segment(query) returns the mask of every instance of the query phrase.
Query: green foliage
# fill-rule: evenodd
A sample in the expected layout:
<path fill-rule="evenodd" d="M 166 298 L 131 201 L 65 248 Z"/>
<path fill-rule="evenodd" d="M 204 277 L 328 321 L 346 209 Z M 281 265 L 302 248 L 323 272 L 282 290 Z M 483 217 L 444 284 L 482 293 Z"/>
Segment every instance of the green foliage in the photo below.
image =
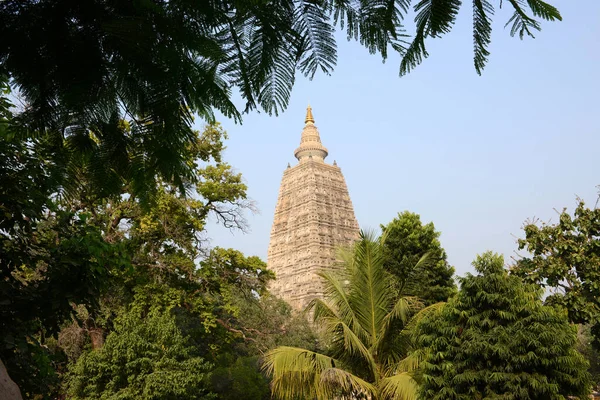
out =
<path fill-rule="evenodd" d="M 473 264 L 478 273 L 477 277 L 470 274 L 461 279 L 461 291 L 436 313 L 429 315 L 421 321 L 415 334 L 425 356 L 422 369 L 420 396 L 425 399 L 438 400 L 459 399 L 565 399 L 569 396 L 584 396 L 589 393 L 590 385 L 589 375 L 586 371 L 587 363 L 575 349 L 576 339 L 575 326 L 570 326 L 565 313 L 558 309 L 541 304 L 541 289 L 523 283 L 520 278 L 508 274 L 504 268 L 502 256 L 489 252 L 477 257 Z"/>
<path fill-rule="evenodd" d="M 198 356 L 195 347 L 191 346 L 188 339 L 177 326 L 175 317 L 168 310 L 153 309 L 148 315 L 142 316 L 135 309 L 117 320 L 114 331 L 109 334 L 104 345 L 101 349 L 84 354 L 71 369 L 67 382 L 68 394 L 74 399 L 203 399 L 215 398 L 209 393 L 207 379 L 211 365 Z"/>
<path fill-rule="evenodd" d="M 49 386 L 56 386 L 50 353 L 43 344 L 45 337 L 55 334 L 63 321 L 71 315 L 73 302 L 94 307 L 98 302 L 99 295 L 106 287 L 111 273 L 126 269 L 129 264 L 124 246 L 120 243 L 110 243 L 105 240 L 100 229 L 88 223 L 90 213 L 65 210 L 52 195 L 57 188 L 54 166 L 33 149 L 38 143 L 18 143 L 0 136 L 0 247 L 2 254 L 0 260 L 0 357 L 4 362 L 13 380 L 19 384 L 26 396 L 47 395 Z"/>
<path fill-rule="evenodd" d="M 570 322 L 590 324 L 596 340 L 596 346 L 600 350 L 600 278 L 600 208 L 589 209 L 580 199 L 572 217 L 565 209 L 560 213 L 558 224 L 543 224 L 529 223 L 524 226 L 525 238 L 519 240 L 519 249 L 524 249 L 532 255 L 518 260 L 512 272 L 528 281 L 542 286 L 547 289 L 551 289 L 551 293 L 545 298 L 546 303 L 567 308 Z"/>
<path fill-rule="evenodd" d="M 230 352 L 220 352 L 216 363 L 220 366 L 213 371 L 211 380 L 213 390 L 222 399 L 271 399 L 271 394 L 268 378 L 260 371 L 260 358 L 267 352 L 278 346 L 294 346 L 306 348 L 312 350 L 318 350 L 320 344 L 317 337 L 310 327 L 306 316 L 302 314 L 292 313 L 291 307 L 285 302 L 266 293 L 258 298 L 251 294 L 236 291 L 232 293 L 232 302 L 235 312 L 220 321 L 225 325 L 233 336 L 234 341 Z"/>
<path fill-rule="evenodd" d="M 32 138 L 43 132 L 50 135 L 57 148 L 79 151 L 88 160 L 99 185 L 89 189 L 102 191 L 118 184 L 120 175 L 132 175 L 131 190 L 139 197 L 152 190 L 155 178 L 174 184 L 183 192 L 187 181 L 195 172 L 184 152 L 195 140 L 192 125 L 194 113 L 212 122 L 214 109 L 239 121 L 242 116 L 231 100 L 231 88 L 238 88 L 246 103 L 244 112 L 260 107 L 276 115 L 287 107 L 297 70 L 311 77 L 319 70 L 330 74 L 337 61 L 335 28 L 345 29 L 348 40 L 356 40 L 371 53 L 379 53 L 385 61 L 390 48 L 401 55 L 400 74 L 405 74 L 427 57 L 425 38 L 442 36 L 451 30 L 461 6 L 460 0 L 392 0 L 339 1 L 335 0 L 302 0 L 197 2 L 185 0 L 151 0 L 134 1 L 89 0 L 83 3 L 72 0 L 5 0 L 0 3 L 0 75 L 9 77 L 27 102 L 27 109 L 20 114 L 22 137 Z M 515 12 L 510 21 L 512 34 L 530 35 L 541 27 L 537 18 L 551 21 L 562 19 L 557 9 L 541 0 L 507 0 Z M 474 16 L 475 67 L 480 74 L 487 60 L 494 6 L 490 0 L 473 0 Z M 415 15 L 416 32 L 410 43 L 402 24 L 411 7 Z"/>
<path fill-rule="evenodd" d="M 12 117 L 11 109 L 12 105 L 6 96 L 6 95 L 10 94 L 10 90 L 9 81 L 7 76 L 0 73 L 0 137 L 4 137 L 6 134 L 9 122 Z"/>
<path fill-rule="evenodd" d="M 578 328 L 578 338 L 577 349 L 587 360 L 590 366 L 589 371 L 591 375 L 593 384 L 596 390 L 600 389 L 600 351 L 594 348 L 593 343 L 593 337 L 591 333 L 591 327 L 588 325 L 580 325 Z"/>
<path fill-rule="evenodd" d="M 140 137 L 135 124 L 115 119 L 113 126 L 95 126 L 89 131 L 68 127 L 64 142 L 57 141 L 52 126 L 31 136 L 24 134 L 23 116 L 13 117 L 10 103 L 3 94 L 0 98 L 0 188 L 0 237 L 2 249 L 0 291 L 0 356 L 27 399 L 57 398 L 66 367 L 72 370 L 66 389 L 77 398 L 200 398 L 214 386 L 220 397 L 269 396 L 268 382 L 251 358 L 281 343 L 314 346 L 316 341 L 305 320 L 292 316 L 288 306 L 267 296 L 266 288 L 273 275 L 258 257 L 247 257 L 235 249 L 205 249 L 205 224 L 209 214 L 230 229 L 245 229 L 244 209 L 253 209 L 240 175 L 221 159 L 226 134 L 218 124 L 209 125 L 200 133 L 195 131 L 180 156 L 192 173 L 177 180 L 164 178 L 149 162 L 147 144 Z M 215 365 L 222 379 L 213 381 L 205 374 Z M 162 354 L 162 345 L 172 345 L 174 353 Z M 6 80 L 2 80 L 2 92 L 8 91 Z"/>
<path fill-rule="evenodd" d="M 423 61 L 428 55 L 425 45 L 425 39 L 439 37 L 451 31 L 462 4 L 462 0 L 420 0 L 414 7 L 415 13 L 416 32 L 412 41 L 405 51 L 400 67 L 401 76 L 408 73 Z M 515 11 L 505 26 L 511 25 L 511 36 L 518 34 L 521 39 L 526 35 L 534 38 L 533 32 L 541 30 L 541 25 L 538 18 L 548 21 L 559 21 L 563 19 L 555 7 L 541 0 L 508 0 L 508 2 Z M 495 9 L 493 2 L 489 0 L 473 0 L 473 27 L 474 63 L 477 73 L 481 74 L 487 62 L 489 54 L 488 48 L 491 40 L 491 24 Z M 406 8 L 411 4 L 411 0 L 403 0 L 399 2 Z M 499 1 L 500 7 L 503 1 Z"/>
<path fill-rule="evenodd" d="M 260 355 L 279 346 L 285 346 L 300 347 L 315 351 L 320 350 L 321 343 L 309 324 L 307 317 L 302 313 L 293 313 L 291 307 L 284 301 L 268 294 L 265 294 L 259 298 L 244 296 L 235 296 L 234 303 L 239 310 L 236 320 L 236 325 L 243 333 L 245 340 L 236 346 L 236 353 L 243 355 Z"/>
<path fill-rule="evenodd" d="M 454 268 L 448 264 L 446 253 L 439 241 L 440 232 L 436 231 L 433 222 L 423 225 L 418 214 L 406 211 L 401 213 L 389 223 L 381 227 L 384 233 L 384 251 L 385 257 L 384 268 L 395 277 L 397 290 L 401 295 L 418 297 L 427 305 L 448 300 L 456 291 L 456 285 L 453 279 Z M 427 262 L 418 263 L 423 256 L 427 256 Z"/>
<path fill-rule="evenodd" d="M 314 300 L 311 305 L 315 324 L 323 329 L 331 344 L 329 351 L 325 354 L 297 347 L 281 346 L 266 354 L 265 369 L 272 378 L 272 389 L 275 397 L 285 399 L 307 398 L 314 399 L 349 398 L 390 399 L 414 399 L 416 387 L 410 373 L 417 361 L 405 358 L 412 347 L 408 327 L 432 309 L 426 309 L 416 314 L 420 305 L 416 299 L 403 297 L 398 299 L 385 274 L 383 267 L 384 255 L 382 240 L 361 233 L 361 240 L 350 250 L 341 253 L 345 265 L 340 276 L 329 273 L 321 273 L 325 287 L 325 300 Z"/>
<path fill-rule="evenodd" d="M 241 357 L 226 367 L 221 367 L 214 370 L 211 375 L 211 380 L 213 391 L 217 394 L 219 399 L 226 400 L 238 400 L 242 399 L 263 400 L 268 400 L 271 398 L 269 384 L 266 378 L 260 371 L 258 357 Z"/>
<path fill-rule="evenodd" d="M 54 396 L 52 387 L 57 388 L 56 370 L 63 369 L 66 358 L 47 349 L 49 343 L 62 326 L 59 347 L 67 351 L 71 360 L 76 359 L 90 338 L 95 337 L 101 346 L 103 335 L 111 330 L 115 318 L 134 300 L 132 293 L 141 293 L 145 285 L 163 284 L 160 290 L 201 290 L 202 295 L 192 300 L 197 303 L 197 315 L 206 314 L 207 325 L 215 324 L 213 313 L 231 313 L 232 304 L 208 296 L 208 289 L 248 285 L 244 290 L 262 290 L 270 275 L 252 258 L 248 261 L 235 251 L 217 250 L 210 256 L 229 254 L 235 263 L 219 264 L 222 272 L 229 271 L 229 282 L 221 281 L 217 272 L 202 278 L 197 271 L 197 263 L 207 256 L 202 247 L 205 222 L 209 214 L 215 215 L 220 222 L 231 228 L 245 226 L 243 210 L 252 205 L 246 201 L 246 188 L 241 179 L 221 158 L 225 133 L 218 125 L 210 125 L 201 134 L 196 132 L 193 144 L 185 154 L 197 174 L 188 181 L 195 198 L 185 197 L 173 185 L 156 181 L 153 199 L 144 203 L 130 191 L 133 177 L 117 174 L 116 193 L 101 184 L 99 190 L 89 190 L 95 184 L 94 171 L 95 159 L 81 152 L 53 146 L 51 135 L 40 134 L 35 140 L 22 140 L 17 135 L 0 137 L 0 243 L 3 255 L 0 259 L 0 302 L 5 305 L 0 310 L 0 356 L 26 397 L 33 398 L 39 395 Z M 19 132 L 9 108 L 3 111 L 9 134 Z M 214 332 L 213 342 L 222 341 L 223 332 Z M 251 273 L 260 274 L 259 283 L 254 283 Z M 245 276 L 237 283 L 234 275 L 238 272 Z M 211 353 L 208 344 L 201 348 Z M 63 326 L 73 316 L 77 319 Z"/>

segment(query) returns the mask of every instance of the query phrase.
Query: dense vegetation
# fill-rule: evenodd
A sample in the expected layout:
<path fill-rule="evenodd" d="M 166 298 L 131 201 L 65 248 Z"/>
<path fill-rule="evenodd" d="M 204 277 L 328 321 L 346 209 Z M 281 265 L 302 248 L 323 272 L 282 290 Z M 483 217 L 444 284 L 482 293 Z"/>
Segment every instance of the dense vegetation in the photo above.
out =
<path fill-rule="evenodd" d="M 450 32 L 462 4 L 458 1 L 298 1 L 76 0 L 4 0 L 0 4 L 0 358 L 26 399 L 176 399 L 361 398 L 496 398 L 510 392 L 514 399 L 562 398 L 584 394 L 600 381 L 600 256 L 600 212 L 580 202 L 573 217 L 564 211 L 557 225 L 527 224 L 519 247 L 530 252 L 507 271 L 499 257 L 487 253 L 476 260 L 478 275 L 462 278 L 459 290 L 433 224 L 421 224 L 420 216 L 406 211 L 382 227 L 382 238 L 365 236 L 352 248 L 341 252 L 345 263 L 339 274 L 323 273 L 328 296 L 310 305 L 314 324 L 268 293 L 268 284 L 274 277 L 262 260 L 233 249 L 209 248 L 205 226 L 210 215 L 230 229 L 245 230 L 244 212 L 254 209 L 241 176 L 223 160 L 226 134 L 212 116 L 215 109 L 239 121 L 242 114 L 231 102 L 231 90 L 238 87 L 245 102 L 244 113 L 258 107 L 275 114 L 287 107 L 296 69 L 311 77 L 319 70 L 330 73 L 337 62 L 334 29 L 345 29 L 348 37 L 386 59 L 390 48 L 401 55 L 400 74 L 406 74 L 427 56 L 425 40 Z M 561 20 L 558 10 L 541 0 L 511 0 L 511 35 L 530 35 L 541 27 L 538 20 Z M 487 61 L 495 1 L 473 0 L 474 64 L 480 74 Z M 406 37 L 402 25 L 409 12 L 415 13 L 415 34 Z M 194 117 L 209 122 L 200 133 L 191 128 Z M 540 293 L 545 288 L 554 289 L 542 304 Z M 18 108 L 10 102 L 17 97 L 23 102 Z"/>
<path fill-rule="evenodd" d="M 410 327 L 430 309 L 424 309 L 418 298 L 398 296 L 384 268 L 385 256 L 384 240 L 364 233 L 353 248 L 339 254 L 344 263 L 341 271 L 321 273 L 325 283 L 325 300 L 315 299 L 308 308 L 313 312 L 315 326 L 321 327 L 329 344 L 328 355 L 296 347 L 279 347 L 266 354 L 265 369 L 273 378 L 273 392 L 278 398 L 289 399 L 301 398 L 314 399 L 353 398 L 388 399 L 413 398 L 417 389 L 410 373 L 414 371 L 412 365 L 407 359 L 413 347 L 410 338 Z"/>
<path fill-rule="evenodd" d="M 488 252 L 476 258 L 473 264 L 478 276 L 468 275 L 461 279 L 461 289 L 457 296 L 451 299 L 438 313 L 430 315 L 420 323 L 415 335 L 424 354 L 420 391 L 423 399 L 484 399 L 491 398 L 514 399 L 564 399 L 568 396 L 585 396 L 589 391 L 589 376 L 586 371 L 587 365 L 582 355 L 576 351 L 576 327 L 569 325 L 565 311 L 541 304 L 541 288 L 525 284 L 517 277 L 506 272 L 502 256 Z"/>

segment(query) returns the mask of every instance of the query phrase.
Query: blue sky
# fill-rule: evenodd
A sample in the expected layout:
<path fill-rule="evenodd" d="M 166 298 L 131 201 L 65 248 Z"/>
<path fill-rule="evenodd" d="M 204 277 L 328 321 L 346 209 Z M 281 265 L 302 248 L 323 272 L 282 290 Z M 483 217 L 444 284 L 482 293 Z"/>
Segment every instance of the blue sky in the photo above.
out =
<path fill-rule="evenodd" d="M 489 63 L 482 77 L 473 69 L 470 3 L 465 3 L 455 28 L 450 34 L 427 43 L 430 57 L 407 77 L 398 78 L 399 57 L 393 56 L 384 64 L 355 42 L 347 42 L 343 34 L 338 35 L 338 65 L 331 77 L 320 74 L 311 81 L 298 75 L 288 110 L 278 117 L 256 112 L 246 115 L 241 126 L 223 117 L 218 118 L 229 134 L 225 159 L 242 173 L 260 213 L 248 216 L 250 233 L 232 232 L 213 223 L 208 228 L 211 245 L 236 248 L 248 255 L 257 255 L 265 260 L 281 176 L 288 162 L 296 163 L 293 152 L 299 143 L 307 102 L 311 104 L 323 143 L 329 150 L 328 162 L 337 161 L 345 177 L 358 221 L 362 228 L 376 228 L 382 223 L 387 223 L 404 209 L 419 213 L 424 222 L 432 221 L 442 234 L 441 241 L 459 276 L 472 271 L 471 262 L 478 253 L 491 250 L 504 254 L 507 260 L 514 255 L 524 220 L 535 217 L 545 221 L 556 220 L 556 209 L 575 207 L 577 195 L 593 206 L 600 181 L 600 0 L 553 0 L 563 15 L 563 23 L 544 23 L 535 40 L 511 38 L 503 23 L 510 17 L 507 4 L 496 15 Z"/>

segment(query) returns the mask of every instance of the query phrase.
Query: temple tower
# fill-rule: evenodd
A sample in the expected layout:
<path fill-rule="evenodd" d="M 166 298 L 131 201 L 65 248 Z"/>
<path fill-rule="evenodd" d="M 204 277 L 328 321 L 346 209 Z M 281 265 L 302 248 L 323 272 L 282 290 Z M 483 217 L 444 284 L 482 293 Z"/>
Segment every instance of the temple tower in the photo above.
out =
<path fill-rule="evenodd" d="M 334 267 L 336 246 L 349 244 L 358 238 L 359 228 L 343 175 L 335 160 L 332 166 L 324 162 L 329 152 L 322 144 L 312 113 L 310 105 L 307 112 L 299 146 L 293 154 L 298 160 L 298 164 L 292 167 L 288 164 L 282 178 L 272 227 L 268 252 L 268 267 L 276 273 L 276 279 L 271 288 L 271 292 L 285 300 L 298 310 L 304 309 L 313 298 L 323 296 L 321 278 L 317 276 L 317 272 Z"/>

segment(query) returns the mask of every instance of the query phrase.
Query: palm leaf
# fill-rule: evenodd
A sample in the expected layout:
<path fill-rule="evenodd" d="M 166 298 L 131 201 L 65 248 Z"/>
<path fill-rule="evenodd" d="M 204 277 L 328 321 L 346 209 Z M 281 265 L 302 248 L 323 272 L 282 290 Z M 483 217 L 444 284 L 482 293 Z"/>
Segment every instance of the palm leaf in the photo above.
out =
<path fill-rule="evenodd" d="M 331 368 L 336 368 L 339 362 L 330 357 L 318 353 L 303 349 L 291 347 L 279 347 L 266 354 L 263 365 L 263 369 L 268 375 L 272 376 L 272 392 L 274 396 L 283 399 L 309 398 L 324 399 L 328 398 L 329 391 L 330 387 L 322 385 L 321 380 L 323 372 Z"/>
<path fill-rule="evenodd" d="M 333 399 L 340 394 L 348 394 L 355 398 L 358 396 L 362 397 L 373 398 L 377 391 L 374 385 L 340 368 L 330 368 L 321 373 L 321 392 L 327 395 L 323 397 L 329 399 Z"/>
<path fill-rule="evenodd" d="M 324 282 L 325 300 L 314 299 L 306 310 L 312 310 L 315 323 L 320 324 L 330 341 L 329 356 L 302 349 L 281 347 L 267 353 L 264 366 L 265 372 L 273 378 L 273 396 L 288 399 L 307 398 L 318 399 L 351 398 L 414 399 L 416 383 L 410 375 L 420 362 L 422 355 L 416 352 L 406 359 L 413 347 L 412 330 L 419 319 L 436 309 L 439 305 L 428 307 L 417 313 L 422 306 L 418 299 L 410 297 L 395 300 L 395 291 L 391 290 L 383 265 L 385 235 L 376 239 L 373 233 L 361 232 L 361 237 L 351 250 L 341 250 L 342 270 L 335 272 L 325 272 L 320 274 Z M 421 268 L 428 263 L 428 256 L 423 256 L 417 264 Z"/>
<path fill-rule="evenodd" d="M 378 372 L 376 362 L 373 355 L 360 339 L 344 322 L 337 319 L 330 319 L 327 324 L 328 332 L 333 333 L 333 343 L 336 347 L 335 351 L 337 358 L 357 361 L 362 365 L 367 365 L 370 371 L 360 371 L 365 376 L 369 376 L 376 377 Z"/>
<path fill-rule="evenodd" d="M 375 239 L 372 233 L 361 232 L 361 239 L 354 248 L 355 262 L 360 268 L 354 268 L 351 280 L 351 287 L 349 301 L 359 324 L 368 334 L 366 345 L 371 346 L 377 343 L 383 321 L 388 312 L 392 300 L 389 282 L 386 278 L 383 266 L 384 259 L 381 239 Z"/>
<path fill-rule="evenodd" d="M 367 340 L 368 333 L 360 323 L 342 281 L 332 273 L 323 272 L 318 274 L 324 280 L 324 294 L 328 302 L 331 306 L 318 299 L 312 301 L 309 305 L 309 309 L 316 307 L 314 315 L 314 321 L 319 322 L 323 316 L 330 315 L 334 315 L 346 324 L 363 340 Z"/>
<path fill-rule="evenodd" d="M 380 385 L 380 400 L 416 400 L 417 385 L 413 378 L 407 373 L 401 373 L 393 376 L 382 379 Z"/>
<path fill-rule="evenodd" d="M 377 345 L 391 334 L 389 331 L 394 322 L 399 321 L 403 327 L 408 320 L 411 313 L 414 309 L 409 302 L 409 299 L 405 297 L 400 297 L 394 305 L 392 309 L 384 318 L 382 322 L 380 336 L 379 334 L 380 340 L 376 345 Z"/>

